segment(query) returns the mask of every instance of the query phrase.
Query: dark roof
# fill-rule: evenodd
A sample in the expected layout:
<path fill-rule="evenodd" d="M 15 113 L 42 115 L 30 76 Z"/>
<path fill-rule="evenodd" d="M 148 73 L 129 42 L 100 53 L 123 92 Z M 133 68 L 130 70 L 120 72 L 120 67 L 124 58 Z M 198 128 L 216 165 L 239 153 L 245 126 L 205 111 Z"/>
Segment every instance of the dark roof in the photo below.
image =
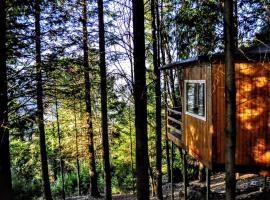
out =
<path fill-rule="evenodd" d="M 247 53 L 252 54 L 269 54 L 270 52 L 270 44 L 262 44 L 260 45 L 251 47 L 243 49 L 242 50 Z"/>
<path fill-rule="evenodd" d="M 264 45 L 254 46 L 254 47 L 238 49 L 235 53 L 235 62 L 240 61 L 249 62 L 262 61 L 266 61 L 270 62 L 270 44 L 262 44 Z M 219 61 L 223 61 L 224 59 L 224 53 L 217 53 L 215 54 L 207 55 L 203 56 L 199 56 L 178 61 L 165 65 L 160 68 L 162 70 L 178 67 L 185 67 L 190 65 L 190 64 L 202 62 L 209 62 L 213 63 Z"/>

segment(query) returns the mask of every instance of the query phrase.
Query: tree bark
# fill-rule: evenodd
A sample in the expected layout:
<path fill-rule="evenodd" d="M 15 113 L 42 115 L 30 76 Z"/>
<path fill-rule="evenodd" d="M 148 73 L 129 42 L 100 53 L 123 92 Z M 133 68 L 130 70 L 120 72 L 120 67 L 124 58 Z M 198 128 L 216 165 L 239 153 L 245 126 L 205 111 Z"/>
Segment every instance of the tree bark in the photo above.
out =
<path fill-rule="evenodd" d="M 155 0 L 151 0 L 151 8 L 152 26 L 152 30 L 153 50 L 153 60 L 155 79 L 155 92 L 156 112 L 156 169 L 157 173 L 156 177 L 157 181 L 156 187 L 157 197 L 159 199 L 163 199 L 162 190 L 162 165 L 161 161 L 162 159 L 161 138 L 161 100 L 160 79 L 160 72 L 159 68 L 160 62 L 158 59 L 158 54 L 157 35 L 156 14 L 155 10 L 156 6 L 156 2 Z"/>
<path fill-rule="evenodd" d="M 99 197 L 100 195 L 97 184 L 97 176 L 95 160 L 95 155 L 93 137 L 93 128 L 92 119 L 91 98 L 91 93 L 90 95 L 91 86 L 89 74 L 90 70 L 89 65 L 88 53 L 89 53 L 88 45 L 88 41 L 87 20 L 87 9 L 86 0 L 82 0 L 82 14 L 83 36 L 83 60 L 84 68 L 85 90 L 86 111 L 87 115 L 87 123 L 88 125 L 87 130 L 89 142 L 89 158 L 90 164 L 89 162 L 90 170 L 90 195 L 94 197 Z"/>
<path fill-rule="evenodd" d="M 42 163 L 42 175 L 44 192 L 45 198 L 47 200 L 52 200 L 50 185 L 48 170 L 48 165 L 46 148 L 45 129 L 44 125 L 44 121 L 43 94 L 43 87 L 42 78 L 41 47 L 41 42 L 40 11 L 40 0 L 35 0 L 35 34 L 36 56 L 36 79 L 37 89 L 36 87 L 37 93 L 37 121 L 39 129 L 40 143 L 41 165 Z"/>
<path fill-rule="evenodd" d="M 238 9 L 237 0 L 234 0 L 234 7 L 233 5 L 234 9 L 234 20 L 235 25 L 234 27 L 235 29 L 234 33 L 235 39 L 235 49 L 239 48 L 238 47 Z"/>
<path fill-rule="evenodd" d="M 171 181 L 171 173 L 170 168 L 171 168 L 170 164 L 170 160 L 169 149 L 170 149 L 167 135 L 167 126 L 165 130 L 166 138 L 165 144 L 166 146 L 166 157 L 167 169 L 168 183 L 172 182 Z M 164 94 L 165 112 L 165 120 L 167 123 L 167 105 L 168 107 L 167 96 L 168 96 L 167 93 L 167 75 L 166 71 L 163 72 L 164 82 L 164 88 L 165 94 Z M 162 26 L 160 30 L 159 29 L 160 41 L 161 41 L 160 43 L 161 57 L 162 65 L 165 65 L 166 63 L 165 52 L 163 47 L 162 30 Z M 161 9 L 161 14 L 162 14 L 162 10 Z M 162 15 L 161 16 L 162 19 Z"/>
<path fill-rule="evenodd" d="M 136 183 L 137 191 L 137 200 L 145 200 L 149 199 L 149 185 L 148 168 L 149 164 L 148 149 L 147 123 L 147 102 L 146 79 L 145 52 L 144 19 L 144 0 L 132 0 L 133 12 L 133 23 L 134 45 L 134 68 L 135 88 L 134 92 L 135 100 L 135 116 L 136 138 L 136 162 L 137 184 Z"/>
<path fill-rule="evenodd" d="M 131 114 L 131 105 L 129 105 L 129 129 L 130 145 L 130 151 L 131 167 L 131 171 L 132 175 L 134 175 L 134 171 L 133 158 L 133 148 L 132 133 L 132 129 Z M 135 182 L 133 176 L 132 177 L 132 191 L 134 195 L 135 189 Z"/>
<path fill-rule="evenodd" d="M 236 132 L 236 97 L 235 80 L 234 57 L 233 55 L 235 50 L 235 33 L 233 11 L 233 1 L 229 0 L 225 0 L 224 9 L 224 22 L 225 56 L 225 102 L 226 100 L 225 107 L 225 136 L 224 140 L 225 144 L 225 170 L 226 176 L 225 180 L 226 184 L 226 199 L 229 200 L 235 199 L 235 187 L 236 183 L 235 176 L 235 154 Z"/>
<path fill-rule="evenodd" d="M 171 171 L 170 154 L 170 150 L 168 135 L 168 130 L 166 126 L 165 130 L 166 138 L 165 144 L 166 146 L 166 157 L 167 169 L 168 183 L 172 182 L 171 181 Z M 164 96 L 165 100 L 165 122 L 167 127 L 168 114 L 167 109 L 167 93 L 166 88 L 167 88 L 166 84 L 167 86 L 167 80 L 166 82 L 167 76 L 165 72 L 164 73 L 164 82 L 165 98 Z"/>
<path fill-rule="evenodd" d="M 58 105 L 57 92 L 55 95 L 55 104 L 56 116 L 57 128 L 58 144 L 59 151 L 60 163 L 61 178 L 62 184 L 62 192 L 61 190 L 62 195 L 62 199 L 65 200 L 65 189 L 64 172 L 64 163 L 62 155 L 62 151 L 61 138 L 60 127 L 59 118 L 58 109 Z"/>
<path fill-rule="evenodd" d="M 0 33 L 0 141 L 1 139 L 0 148 L 0 199 L 7 200 L 12 199 L 12 183 L 11 178 L 10 161 L 9 142 L 8 119 L 8 107 L 7 84 L 7 73 L 6 58 L 7 60 L 6 51 L 6 0 L 0 0 L 0 22 L 1 26 Z"/>
<path fill-rule="evenodd" d="M 149 173 L 150 183 L 152 195 L 152 197 L 156 196 L 156 185 L 154 176 L 152 168 L 150 165 L 150 162 L 149 165 Z"/>
<path fill-rule="evenodd" d="M 111 181 L 110 163 L 109 152 L 108 130 L 107 103 L 107 80 L 106 65 L 105 50 L 104 17 L 103 4 L 103 0 L 98 0 L 98 9 L 99 31 L 99 55 L 100 63 L 99 61 L 100 69 L 100 75 L 101 97 L 101 106 L 102 128 L 102 133 L 103 155 L 103 165 L 105 173 L 105 194 L 106 200 L 112 200 Z"/>
<path fill-rule="evenodd" d="M 76 106 L 76 102 L 75 104 L 76 100 L 74 96 L 74 121 L 75 131 L 75 135 L 76 151 L 76 159 L 77 175 L 77 183 L 78 191 L 78 195 L 81 195 L 81 185 L 80 168 L 79 155 L 78 138 L 78 132 L 77 123 Z"/>

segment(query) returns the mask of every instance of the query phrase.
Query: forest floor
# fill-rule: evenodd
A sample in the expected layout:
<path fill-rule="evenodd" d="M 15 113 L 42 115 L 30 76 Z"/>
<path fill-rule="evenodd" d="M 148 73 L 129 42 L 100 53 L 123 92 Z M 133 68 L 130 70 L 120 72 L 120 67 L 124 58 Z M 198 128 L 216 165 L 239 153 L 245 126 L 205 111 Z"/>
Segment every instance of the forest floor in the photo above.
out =
<path fill-rule="evenodd" d="M 268 185 L 264 191 L 264 178 L 261 176 L 250 174 L 246 174 L 239 177 L 238 176 L 236 190 L 237 195 L 236 200 L 269 200 L 270 198 L 270 188 L 269 177 L 267 181 Z M 216 173 L 211 176 L 211 192 L 210 199 L 217 200 L 221 200 L 225 199 L 225 190 L 224 173 Z M 205 184 L 198 181 L 191 181 L 188 190 L 188 200 L 204 200 L 206 195 L 206 191 Z M 174 199 L 183 199 L 184 196 L 183 191 L 183 183 L 174 184 Z M 137 195 L 129 194 L 120 194 L 118 195 L 113 195 L 113 200 L 135 200 Z M 171 199 L 171 184 L 163 184 L 163 190 L 164 200 L 168 200 Z M 97 200 L 94 198 L 90 198 L 86 196 L 77 197 L 71 197 L 67 200 Z M 155 197 L 151 197 L 151 200 L 155 200 Z M 103 200 L 105 198 L 99 198 L 99 200 Z"/>

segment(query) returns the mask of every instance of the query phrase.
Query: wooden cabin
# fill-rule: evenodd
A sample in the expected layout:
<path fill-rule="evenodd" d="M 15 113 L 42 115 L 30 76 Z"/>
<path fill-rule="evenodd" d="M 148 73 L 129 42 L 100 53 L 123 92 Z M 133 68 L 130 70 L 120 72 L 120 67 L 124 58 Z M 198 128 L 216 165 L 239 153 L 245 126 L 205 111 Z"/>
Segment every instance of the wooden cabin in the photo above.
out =
<path fill-rule="evenodd" d="M 167 83 L 167 96 L 171 96 L 175 92 L 175 104 L 178 103 L 177 108 L 172 104 L 167 106 L 167 137 L 177 145 L 184 149 L 190 155 L 201 162 L 208 168 L 214 171 L 220 171 L 224 170 L 225 151 L 224 146 L 225 108 L 225 75 L 224 54 L 216 54 L 209 56 L 201 56 L 173 63 L 162 67 L 161 70 L 171 78 L 165 79 Z M 252 48 L 240 51 L 235 54 L 236 107 L 236 170 L 239 172 L 249 172 L 260 173 L 266 175 L 270 173 L 270 46 L 265 45 L 260 47 Z"/>

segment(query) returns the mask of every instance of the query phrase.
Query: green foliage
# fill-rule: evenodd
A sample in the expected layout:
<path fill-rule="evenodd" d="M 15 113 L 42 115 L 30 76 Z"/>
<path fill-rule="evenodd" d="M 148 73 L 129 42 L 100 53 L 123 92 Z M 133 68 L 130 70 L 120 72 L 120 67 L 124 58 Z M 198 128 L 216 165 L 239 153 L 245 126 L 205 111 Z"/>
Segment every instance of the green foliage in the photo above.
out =
<path fill-rule="evenodd" d="M 41 180 L 34 179 L 30 182 L 26 182 L 28 181 L 23 179 L 18 179 L 18 178 L 13 176 L 12 182 L 13 188 L 13 194 L 15 198 L 14 198 L 15 200 L 28 199 L 38 199 L 42 194 L 41 187 L 42 189 L 42 184 Z"/>
<path fill-rule="evenodd" d="M 73 171 L 74 172 L 66 173 L 64 178 L 65 182 L 65 192 L 67 196 L 72 196 L 78 194 L 77 173 Z M 89 189 L 89 176 L 88 169 L 85 167 L 84 166 L 81 170 L 80 174 L 81 180 L 81 190 L 83 195 L 85 195 L 88 193 Z M 60 174 L 57 179 L 52 185 L 52 193 L 55 198 L 60 197 L 61 197 L 62 193 L 62 180 Z"/>
<path fill-rule="evenodd" d="M 13 158 L 11 163 L 12 169 L 12 178 L 13 190 L 15 199 L 35 199 L 41 196 L 41 187 L 42 186 L 40 172 L 39 168 L 40 164 L 39 157 L 39 151 L 38 146 L 35 145 L 35 142 L 38 142 L 36 137 L 31 141 L 23 141 L 19 139 L 13 139 L 11 143 L 11 157 Z"/>

